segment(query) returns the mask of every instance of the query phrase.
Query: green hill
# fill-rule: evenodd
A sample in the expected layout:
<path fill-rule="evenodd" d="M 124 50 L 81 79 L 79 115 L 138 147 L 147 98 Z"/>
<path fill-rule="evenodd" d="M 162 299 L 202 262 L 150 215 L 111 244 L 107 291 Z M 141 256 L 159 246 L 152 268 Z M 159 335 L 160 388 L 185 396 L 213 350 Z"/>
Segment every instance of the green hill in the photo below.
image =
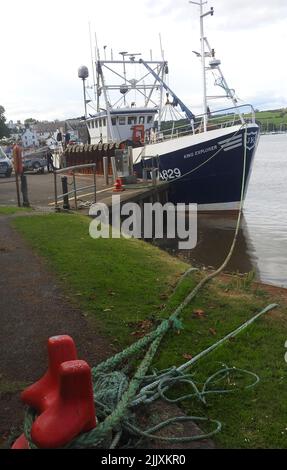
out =
<path fill-rule="evenodd" d="M 257 124 L 259 124 L 262 132 L 281 132 L 279 131 L 287 132 L 287 108 L 282 108 L 275 110 L 259 111 L 257 110 L 255 114 Z M 173 121 L 166 121 L 161 123 L 161 129 L 164 133 L 164 131 L 170 130 L 174 127 L 175 132 L 179 127 L 181 133 L 185 131 L 185 125 L 188 133 L 190 130 L 190 122 L 186 119 L 177 120 L 173 125 Z M 220 124 L 226 121 L 226 115 L 219 116 L 221 115 L 219 113 L 216 117 L 216 112 L 212 118 L 212 124 Z M 245 119 L 251 119 L 251 114 L 245 114 Z M 201 119 L 199 117 L 196 122 L 199 124 Z"/>
<path fill-rule="evenodd" d="M 257 123 L 261 125 L 261 130 L 264 132 L 282 131 L 287 132 L 287 108 L 280 108 L 282 109 L 257 112 L 256 113 L 256 119 Z"/>

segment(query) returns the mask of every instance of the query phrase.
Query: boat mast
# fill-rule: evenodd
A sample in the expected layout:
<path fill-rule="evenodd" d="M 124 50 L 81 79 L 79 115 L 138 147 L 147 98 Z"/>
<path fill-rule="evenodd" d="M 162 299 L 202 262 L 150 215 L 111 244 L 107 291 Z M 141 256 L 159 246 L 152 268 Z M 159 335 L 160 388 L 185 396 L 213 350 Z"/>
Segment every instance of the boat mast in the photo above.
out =
<path fill-rule="evenodd" d="M 195 4 L 200 7 L 200 24 L 201 46 L 201 53 L 193 52 L 201 58 L 203 81 L 203 98 L 204 118 L 203 116 L 204 131 L 208 130 L 207 129 L 208 117 L 209 113 L 208 102 L 209 99 L 221 98 L 224 96 L 207 96 L 207 89 L 206 72 L 209 70 L 217 71 L 219 75 L 215 81 L 215 85 L 221 87 L 225 92 L 225 97 L 231 99 L 232 102 L 237 111 L 242 124 L 246 123 L 245 122 L 244 118 L 238 107 L 237 101 L 234 90 L 229 88 L 224 76 L 220 67 L 221 62 L 215 58 L 215 51 L 211 47 L 207 39 L 204 34 L 204 17 L 209 15 L 213 16 L 215 10 L 211 7 L 205 14 L 204 11 L 203 6 L 209 2 L 202 0 L 199 2 L 189 0 L 189 3 Z M 210 57 L 209 67 L 206 66 L 206 57 Z"/>
<path fill-rule="evenodd" d="M 158 128 L 158 132 L 162 131 L 161 130 L 162 121 L 163 101 L 163 87 L 161 83 L 160 86 L 160 104 L 159 109 Z M 164 64 L 164 52 L 162 42 L 162 37 L 160 32 L 159 34 L 160 48 L 161 52 L 161 56 L 163 64 Z M 161 77 L 162 81 L 164 81 L 165 75 L 165 65 L 163 65 L 161 69 Z"/>
<path fill-rule="evenodd" d="M 100 54 L 98 46 L 97 34 L 95 32 L 95 55 L 96 67 L 97 83 L 96 88 L 97 86 L 97 93 L 96 91 L 97 97 L 97 112 L 101 111 L 100 110 L 100 81 L 99 66 Z"/>
<path fill-rule="evenodd" d="M 93 83 L 93 87 L 94 97 L 96 101 L 96 88 L 95 71 L 95 64 L 93 54 L 92 36 L 91 31 L 91 24 L 89 21 L 89 33 L 90 45 L 91 61 L 92 69 Z"/>
<path fill-rule="evenodd" d="M 203 109 L 204 117 L 203 115 L 204 131 L 208 130 L 207 129 L 208 114 L 207 93 L 206 70 L 206 63 L 205 42 L 206 39 L 204 35 L 204 17 L 209 15 L 213 16 L 214 10 L 212 7 L 208 12 L 204 13 L 203 5 L 207 4 L 207 1 L 200 0 L 199 2 L 192 1 L 190 0 L 189 3 L 198 5 L 200 8 L 200 30 L 201 52 L 202 75 L 203 81 Z"/>
<path fill-rule="evenodd" d="M 101 91 L 103 91 L 106 108 L 108 127 L 108 140 L 113 142 L 114 138 L 113 129 L 110 110 L 111 106 L 108 98 L 106 84 L 105 86 L 105 81 L 102 68 L 102 62 L 100 58 L 100 54 L 99 50 L 98 45 L 97 35 L 95 33 L 96 45 L 96 59 L 97 81 L 97 110 L 98 114 L 101 110 L 100 105 L 100 97 Z"/>

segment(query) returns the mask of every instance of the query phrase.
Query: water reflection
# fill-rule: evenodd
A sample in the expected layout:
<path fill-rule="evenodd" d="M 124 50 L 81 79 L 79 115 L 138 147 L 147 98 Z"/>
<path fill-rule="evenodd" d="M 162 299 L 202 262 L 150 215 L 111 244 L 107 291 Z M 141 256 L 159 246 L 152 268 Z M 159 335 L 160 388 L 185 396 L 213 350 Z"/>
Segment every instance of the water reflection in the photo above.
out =
<path fill-rule="evenodd" d="M 254 270 L 258 280 L 280 286 L 287 287 L 287 191 L 286 187 L 287 175 L 287 134 L 262 136 L 259 145 L 248 190 L 247 198 L 245 202 L 244 217 L 242 222 L 237 245 L 233 256 L 226 271 L 246 273 Z M 237 220 L 236 216 L 224 215 L 214 215 L 201 214 L 198 221 L 198 244 L 194 250 L 177 252 L 178 240 L 168 240 L 156 241 L 157 245 L 197 266 L 206 266 L 219 267 L 227 255 L 232 242 Z"/>
<path fill-rule="evenodd" d="M 209 267 L 216 268 L 221 265 L 230 249 L 233 240 L 237 222 L 237 217 L 233 215 L 228 216 L 217 215 L 199 214 L 198 219 L 198 242 L 195 248 L 191 250 L 182 250 L 178 251 L 178 240 L 155 240 L 156 245 L 174 255 L 176 255 L 187 262 L 200 267 L 204 266 Z M 259 277 L 259 272 L 257 266 L 257 258 L 255 250 L 249 235 L 245 218 L 243 217 L 236 247 L 233 255 L 226 269 L 227 272 L 237 272 L 246 273 L 254 270 Z"/>

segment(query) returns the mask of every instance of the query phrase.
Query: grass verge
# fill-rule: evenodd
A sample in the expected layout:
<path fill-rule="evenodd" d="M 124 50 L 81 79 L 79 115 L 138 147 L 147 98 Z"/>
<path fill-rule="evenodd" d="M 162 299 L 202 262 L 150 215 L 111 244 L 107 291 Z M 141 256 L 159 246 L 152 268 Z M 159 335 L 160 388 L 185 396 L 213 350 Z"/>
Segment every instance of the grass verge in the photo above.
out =
<path fill-rule="evenodd" d="M 21 207 L 5 206 L 0 206 L 0 215 L 12 215 L 21 212 L 28 212 L 32 210 L 31 208 Z"/>
<path fill-rule="evenodd" d="M 0 375 L 0 397 L 1 399 L 1 394 L 20 392 L 26 388 L 28 387 L 29 383 L 11 381 Z"/>
<path fill-rule="evenodd" d="M 159 368 L 165 368 L 182 363 L 226 335 L 271 302 L 280 301 L 281 307 L 258 321 L 245 332 L 204 359 L 193 370 L 198 381 L 202 382 L 223 363 L 228 365 L 251 370 L 260 376 L 261 380 L 255 389 L 230 395 L 218 395 L 209 399 L 207 409 L 195 401 L 181 402 L 188 414 L 219 419 L 223 424 L 222 432 L 215 438 L 217 446 L 227 448 L 285 448 L 287 443 L 287 368 L 284 358 L 285 350 L 284 345 L 287 338 L 287 297 L 279 292 L 272 296 L 262 288 L 247 280 L 222 277 L 212 281 L 184 311 L 182 317 L 184 328 L 179 334 L 172 332 L 164 339 L 154 365 Z M 119 347 L 125 347 L 153 328 L 161 318 L 165 318 L 199 280 L 203 274 L 199 273 L 184 281 L 175 296 L 169 297 L 179 277 L 187 268 L 186 264 L 139 240 L 92 240 L 88 234 L 89 219 L 80 216 L 52 215 L 17 218 L 12 223 L 40 254 L 46 258 L 50 268 L 55 271 L 69 295 L 87 314 L 91 321 L 95 320 L 101 332 L 117 341 Z M 242 385 L 240 378 L 236 384 Z M 177 394 L 186 390 L 177 390 Z"/>

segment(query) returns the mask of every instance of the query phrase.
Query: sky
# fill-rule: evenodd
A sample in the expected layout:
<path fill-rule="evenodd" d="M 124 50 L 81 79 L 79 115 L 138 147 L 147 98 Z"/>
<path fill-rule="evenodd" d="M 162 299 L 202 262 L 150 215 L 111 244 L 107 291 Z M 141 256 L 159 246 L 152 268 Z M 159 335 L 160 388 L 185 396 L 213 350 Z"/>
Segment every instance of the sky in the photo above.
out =
<path fill-rule="evenodd" d="M 141 52 L 143 57 L 149 58 L 151 48 L 154 58 L 160 59 L 159 32 L 161 33 L 165 55 L 170 70 L 169 85 L 184 102 L 196 113 L 201 113 L 202 89 L 200 63 L 191 50 L 199 50 L 199 6 L 189 4 L 188 0 L 80 0 L 14 0 L 1 3 L 0 52 L 1 61 L 0 86 L 0 105 L 5 107 L 7 120 L 23 120 L 30 117 L 41 120 L 63 119 L 84 115 L 82 85 L 77 73 L 79 65 L 87 65 L 91 71 L 91 54 L 89 24 L 92 34 L 97 33 L 100 51 L 103 56 L 103 45 L 107 46 L 108 56 L 112 48 L 115 58 L 120 51 Z M 287 23 L 287 0 L 209 0 L 207 6 L 215 9 L 214 17 L 208 16 L 205 21 L 205 34 L 222 62 L 222 69 L 230 87 L 235 89 L 241 103 L 251 103 L 260 110 L 287 107 L 287 69 L 286 65 Z"/>

